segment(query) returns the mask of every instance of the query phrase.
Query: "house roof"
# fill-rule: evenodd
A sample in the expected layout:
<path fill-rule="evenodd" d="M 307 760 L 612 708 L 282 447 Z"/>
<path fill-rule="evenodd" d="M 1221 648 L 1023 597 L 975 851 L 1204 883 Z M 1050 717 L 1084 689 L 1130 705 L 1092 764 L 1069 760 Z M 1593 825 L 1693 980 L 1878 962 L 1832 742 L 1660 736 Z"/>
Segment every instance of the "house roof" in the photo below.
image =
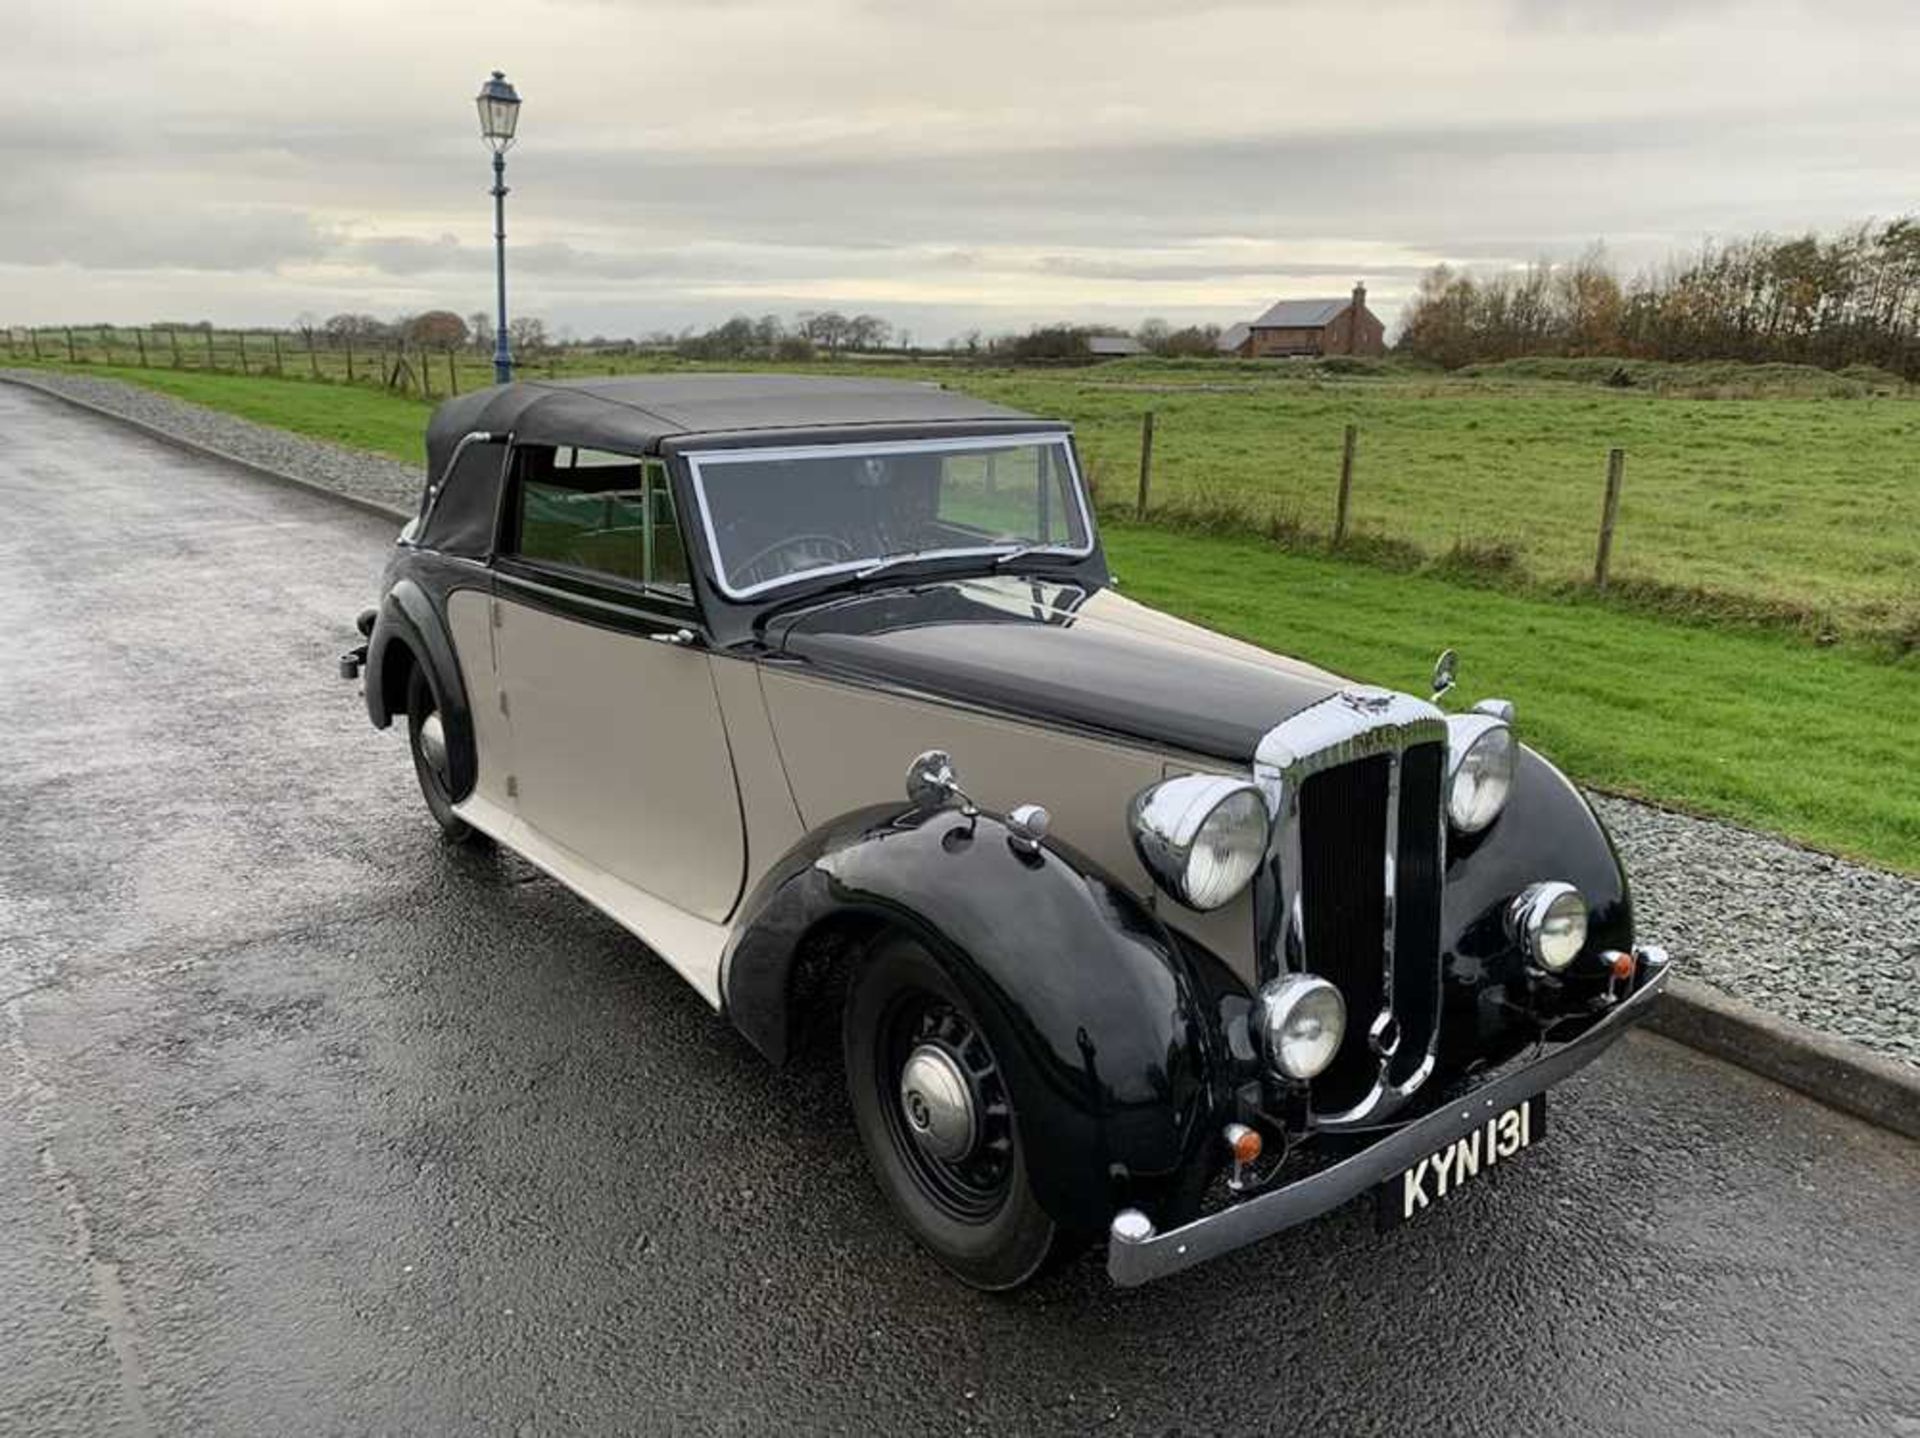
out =
<path fill-rule="evenodd" d="M 643 454 L 682 436 L 877 426 L 1018 424 L 1025 429 L 1055 429 L 1060 425 L 929 383 L 766 374 L 640 376 L 583 380 L 518 382 L 477 391 L 443 403 L 428 422 L 427 443 L 430 476 L 439 477 L 462 436 L 472 432 L 511 433 L 524 444 L 561 443 Z"/>
<path fill-rule="evenodd" d="M 1129 336 L 1109 335 L 1093 335 L 1087 341 L 1089 353 L 1096 356 L 1132 356 L 1146 353 L 1145 347 L 1137 340 Z"/>
<path fill-rule="evenodd" d="M 1237 322 L 1227 327 L 1220 335 L 1216 343 L 1217 350 L 1224 353 L 1236 352 L 1249 336 L 1250 326 L 1247 322 Z"/>
<path fill-rule="evenodd" d="M 1318 328 L 1327 325 L 1352 303 L 1350 299 L 1344 297 L 1288 300 L 1279 301 L 1251 323 L 1251 328 Z"/>

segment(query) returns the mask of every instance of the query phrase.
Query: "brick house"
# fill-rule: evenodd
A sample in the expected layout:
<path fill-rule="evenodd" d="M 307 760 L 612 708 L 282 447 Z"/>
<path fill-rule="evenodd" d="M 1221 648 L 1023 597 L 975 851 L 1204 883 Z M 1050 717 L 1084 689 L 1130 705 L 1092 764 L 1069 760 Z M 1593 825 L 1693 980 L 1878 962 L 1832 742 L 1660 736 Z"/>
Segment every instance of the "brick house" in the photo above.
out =
<path fill-rule="evenodd" d="M 1246 358 L 1347 355 L 1377 357 L 1384 353 L 1384 325 L 1366 306 L 1366 286 L 1356 283 L 1350 298 L 1281 300 L 1254 320 L 1230 326 L 1219 338 L 1220 352 Z"/>

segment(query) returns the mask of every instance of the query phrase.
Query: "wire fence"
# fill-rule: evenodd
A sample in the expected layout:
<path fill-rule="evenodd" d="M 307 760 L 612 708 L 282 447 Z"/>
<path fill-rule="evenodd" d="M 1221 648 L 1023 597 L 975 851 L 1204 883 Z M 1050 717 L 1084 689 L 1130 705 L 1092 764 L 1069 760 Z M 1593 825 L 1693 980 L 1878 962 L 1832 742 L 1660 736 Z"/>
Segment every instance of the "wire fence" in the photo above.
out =
<path fill-rule="evenodd" d="M 432 399 L 448 397 L 493 383 L 492 353 L 469 346 L 436 346 L 395 339 L 334 335 L 321 330 L 221 330 L 200 326 L 126 327 L 99 326 L 7 327 L 4 332 L 8 360 L 181 370 L 253 376 L 276 376 L 354 384 Z M 550 356 L 516 356 L 516 370 L 553 369 L 558 361 Z"/>

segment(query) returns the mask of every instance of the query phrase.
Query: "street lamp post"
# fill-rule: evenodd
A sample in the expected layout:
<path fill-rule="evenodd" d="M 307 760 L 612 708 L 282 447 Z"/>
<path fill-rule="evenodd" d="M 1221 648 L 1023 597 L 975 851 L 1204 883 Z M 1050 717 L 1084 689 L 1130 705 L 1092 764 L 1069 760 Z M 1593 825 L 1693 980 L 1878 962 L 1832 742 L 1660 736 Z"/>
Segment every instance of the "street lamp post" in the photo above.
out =
<path fill-rule="evenodd" d="M 504 203 L 508 190 L 504 183 L 505 154 L 514 140 L 521 99 L 502 71 L 494 70 L 477 95 L 477 103 L 483 138 L 493 153 L 495 225 L 498 314 L 494 358 L 495 382 L 504 385 L 512 380 L 512 359 L 509 346 L 506 294 Z"/>

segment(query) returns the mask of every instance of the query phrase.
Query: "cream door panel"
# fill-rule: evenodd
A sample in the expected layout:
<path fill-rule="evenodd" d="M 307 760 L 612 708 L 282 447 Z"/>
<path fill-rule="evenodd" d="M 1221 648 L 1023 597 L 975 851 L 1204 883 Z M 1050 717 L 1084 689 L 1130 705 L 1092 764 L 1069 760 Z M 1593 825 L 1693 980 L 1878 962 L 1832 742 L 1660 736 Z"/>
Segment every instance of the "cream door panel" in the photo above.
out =
<path fill-rule="evenodd" d="M 745 853 L 739 797 L 709 659 L 704 652 L 564 618 L 503 597 L 496 644 L 512 729 L 518 812 L 528 829 L 618 880 L 710 921 L 729 915 L 741 890 Z"/>
<path fill-rule="evenodd" d="M 488 595 L 478 589 L 461 589 L 450 594 L 446 607 L 449 631 L 466 688 L 478 752 L 478 776 L 474 793 L 495 805 L 511 810 L 514 805 L 507 791 L 507 777 L 511 770 L 510 730 L 501 708 L 493 644 L 493 633 Z"/>

